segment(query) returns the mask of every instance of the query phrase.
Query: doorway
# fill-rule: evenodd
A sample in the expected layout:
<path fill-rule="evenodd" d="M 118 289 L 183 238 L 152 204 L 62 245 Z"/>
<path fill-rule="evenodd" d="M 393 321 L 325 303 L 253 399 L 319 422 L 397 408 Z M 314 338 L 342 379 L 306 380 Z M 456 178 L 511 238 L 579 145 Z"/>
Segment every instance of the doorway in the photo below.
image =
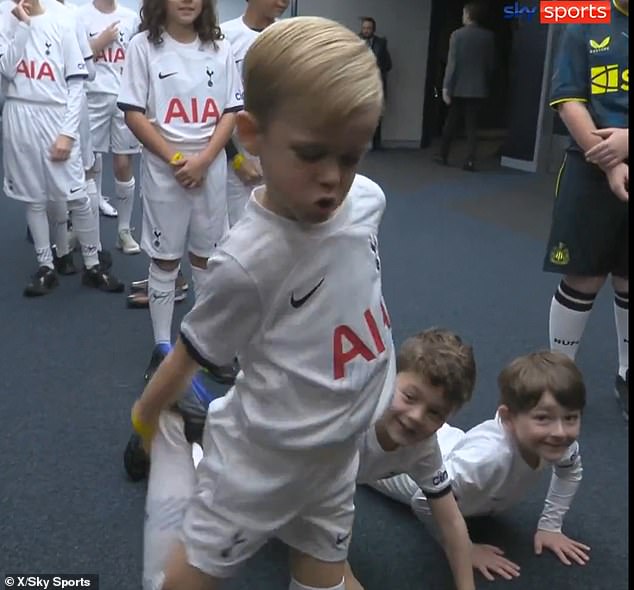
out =
<path fill-rule="evenodd" d="M 453 31 L 462 26 L 462 11 L 466 0 L 432 0 L 427 66 L 423 112 L 423 129 L 421 141 L 421 148 L 428 147 L 434 139 L 441 135 L 447 110 L 442 100 L 442 84 L 447 62 L 449 39 Z M 491 0 L 484 3 L 486 9 L 483 25 L 494 32 L 496 47 L 496 64 L 492 81 L 490 95 L 482 111 L 479 130 L 488 136 L 503 137 L 507 127 L 509 87 L 509 71 L 514 22 L 503 18 L 503 7 L 509 0 Z"/>

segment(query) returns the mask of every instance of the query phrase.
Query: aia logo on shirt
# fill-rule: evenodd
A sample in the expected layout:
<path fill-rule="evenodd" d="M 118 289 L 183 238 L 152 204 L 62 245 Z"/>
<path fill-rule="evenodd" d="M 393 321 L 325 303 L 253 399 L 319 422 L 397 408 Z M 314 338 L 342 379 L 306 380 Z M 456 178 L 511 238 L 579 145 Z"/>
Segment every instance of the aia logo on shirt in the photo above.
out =
<path fill-rule="evenodd" d="M 176 98 L 170 99 L 165 113 L 164 123 L 169 124 L 178 119 L 182 123 L 189 124 L 196 123 L 205 124 L 212 118 L 216 123 L 221 115 L 217 105 L 213 98 L 206 98 L 204 103 L 199 102 L 198 98 L 193 97 L 189 101 Z"/>
<path fill-rule="evenodd" d="M 360 356 L 370 363 L 385 351 L 386 347 L 372 310 L 368 309 L 363 313 L 367 332 L 360 336 L 349 325 L 341 325 L 336 327 L 333 336 L 334 379 L 338 380 L 345 377 L 346 364 Z M 384 303 L 380 304 L 380 318 L 384 326 L 390 330 L 391 322 Z"/>
<path fill-rule="evenodd" d="M 21 60 L 16 69 L 16 75 L 22 74 L 29 79 L 41 80 L 48 79 L 52 81 L 56 80 L 54 72 L 50 64 L 46 62 L 39 64 L 32 60 Z"/>
<path fill-rule="evenodd" d="M 120 47 L 114 48 L 108 47 L 95 55 L 94 60 L 97 64 L 99 62 L 112 63 L 119 63 L 125 61 L 125 51 Z"/>

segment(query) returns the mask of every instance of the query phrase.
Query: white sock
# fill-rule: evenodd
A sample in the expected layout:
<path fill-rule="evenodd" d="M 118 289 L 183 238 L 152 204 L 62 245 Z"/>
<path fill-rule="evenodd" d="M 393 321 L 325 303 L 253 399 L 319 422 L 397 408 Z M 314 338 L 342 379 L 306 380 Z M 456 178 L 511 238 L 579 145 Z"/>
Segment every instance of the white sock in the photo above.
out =
<path fill-rule="evenodd" d="M 47 203 L 27 203 L 26 214 L 27 223 L 33 239 L 38 265 L 54 269 L 52 251 L 50 245 L 50 236 L 47 212 Z"/>
<path fill-rule="evenodd" d="M 50 224 L 50 234 L 55 245 L 57 257 L 61 258 L 70 252 L 70 247 L 68 231 L 68 208 L 65 201 L 52 201 L 48 203 L 47 212 Z"/>
<path fill-rule="evenodd" d="M 562 352 L 574 360 L 588 319 L 595 299 L 596 294 L 582 293 L 571 288 L 562 280 L 551 302 L 549 321 L 550 350 Z"/>
<path fill-rule="evenodd" d="M 91 210 L 96 221 L 97 234 L 98 238 L 98 248 L 100 252 L 102 249 L 102 245 L 100 239 L 100 222 L 99 199 L 99 194 L 95 180 L 91 178 L 86 181 L 86 190 L 89 200 Z"/>
<path fill-rule="evenodd" d="M 101 153 L 95 153 L 95 161 L 93 166 L 93 170 L 95 174 L 95 183 L 97 194 L 98 199 L 103 195 L 102 188 L 102 182 L 103 174 L 102 170 L 103 166 L 103 158 Z"/>
<path fill-rule="evenodd" d="M 628 326 L 629 312 L 629 292 L 615 292 L 614 309 L 617 338 L 618 340 L 618 356 L 619 366 L 618 373 L 625 380 L 626 374 L 629 367 L 629 330 Z"/>
<path fill-rule="evenodd" d="M 342 578 L 341 582 L 334 586 L 326 588 L 324 587 L 316 587 L 303 585 L 293 578 L 292 577 L 289 586 L 289 590 L 345 590 L 345 580 Z"/>
<path fill-rule="evenodd" d="M 204 284 L 206 275 L 206 269 L 202 269 L 192 265 L 191 267 L 193 287 L 194 291 L 195 302 L 199 301 L 202 295 L 202 288 Z"/>
<path fill-rule="evenodd" d="M 115 192 L 118 199 L 117 209 L 118 213 L 118 231 L 129 230 L 130 226 L 134 202 L 135 184 L 135 180 L 133 176 L 129 181 L 122 182 L 116 179 L 115 180 Z"/>
<path fill-rule="evenodd" d="M 99 264 L 98 253 L 99 249 L 98 228 L 98 224 L 93 214 L 88 196 L 84 194 L 83 198 L 75 199 L 68 202 L 68 207 L 71 212 L 73 225 L 76 235 L 81 247 L 81 252 L 85 268 L 89 269 Z"/>
<path fill-rule="evenodd" d="M 155 344 L 164 342 L 171 343 L 171 327 L 174 308 L 175 283 L 178 275 L 178 267 L 172 271 L 166 271 L 162 269 L 155 263 L 151 262 L 149 269 L 148 285 L 149 307 L 151 318 Z"/>

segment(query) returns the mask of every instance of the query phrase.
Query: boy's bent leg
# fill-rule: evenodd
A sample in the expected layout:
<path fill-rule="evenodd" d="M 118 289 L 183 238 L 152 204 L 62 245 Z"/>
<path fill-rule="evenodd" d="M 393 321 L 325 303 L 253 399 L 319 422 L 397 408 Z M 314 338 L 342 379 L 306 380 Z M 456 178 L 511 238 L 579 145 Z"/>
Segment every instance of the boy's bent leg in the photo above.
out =
<path fill-rule="evenodd" d="M 320 560 L 295 549 L 291 549 L 291 582 L 288 590 L 348 590 L 344 584 L 345 562 L 328 562 Z"/>
<path fill-rule="evenodd" d="M 192 459 L 192 447 L 186 438 L 183 418 L 174 412 L 168 411 L 162 413 L 159 419 L 159 427 L 151 448 L 151 465 L 148 483 L 146 502 L 146 516 L 144 528 L 143 590 L 152 590 L 158 586 L 169 555 L 178 543 L 182 523 L 187 505 L 195 487 L 195 471 Z"/>
<path fill-rule="evenodd" d="M 215 590 L 219 589 L 220 580 L 203 572 L 195 567 L 189 564 L 185 548 L 182 542 L 178 542 L 170 556 L 166 568 L 162 585 L 157 586 L 151 590 Z"/>

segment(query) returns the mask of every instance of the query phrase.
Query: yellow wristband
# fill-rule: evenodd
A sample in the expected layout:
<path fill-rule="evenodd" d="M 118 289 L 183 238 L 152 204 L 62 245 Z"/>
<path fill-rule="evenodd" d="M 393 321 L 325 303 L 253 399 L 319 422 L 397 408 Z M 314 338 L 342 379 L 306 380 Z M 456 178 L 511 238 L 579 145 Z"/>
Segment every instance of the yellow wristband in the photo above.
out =
<path fill-rule="evenodd" d="M 132 410 L 131 416 L 131 420 L 134 431 L 145 441 L 150 441 L 153 437 L 155 432 L 153 427 L 146 423 L 140 420 Z"/>
<path fill-rule="evenodd" d="M 237 171 L 241 168 L 245 161 L 245 157 L 241 154 L 236 154 L 231 161 L 231 165 L 234 170 Z"/>
<path fill-rule="evenodd" d="M 180 152 L 176 152 L 172 157 L 170 160 L 170 164 L 176 164 L 180 162 L 180 161 L 184 159 L 184 155 Z"/>

